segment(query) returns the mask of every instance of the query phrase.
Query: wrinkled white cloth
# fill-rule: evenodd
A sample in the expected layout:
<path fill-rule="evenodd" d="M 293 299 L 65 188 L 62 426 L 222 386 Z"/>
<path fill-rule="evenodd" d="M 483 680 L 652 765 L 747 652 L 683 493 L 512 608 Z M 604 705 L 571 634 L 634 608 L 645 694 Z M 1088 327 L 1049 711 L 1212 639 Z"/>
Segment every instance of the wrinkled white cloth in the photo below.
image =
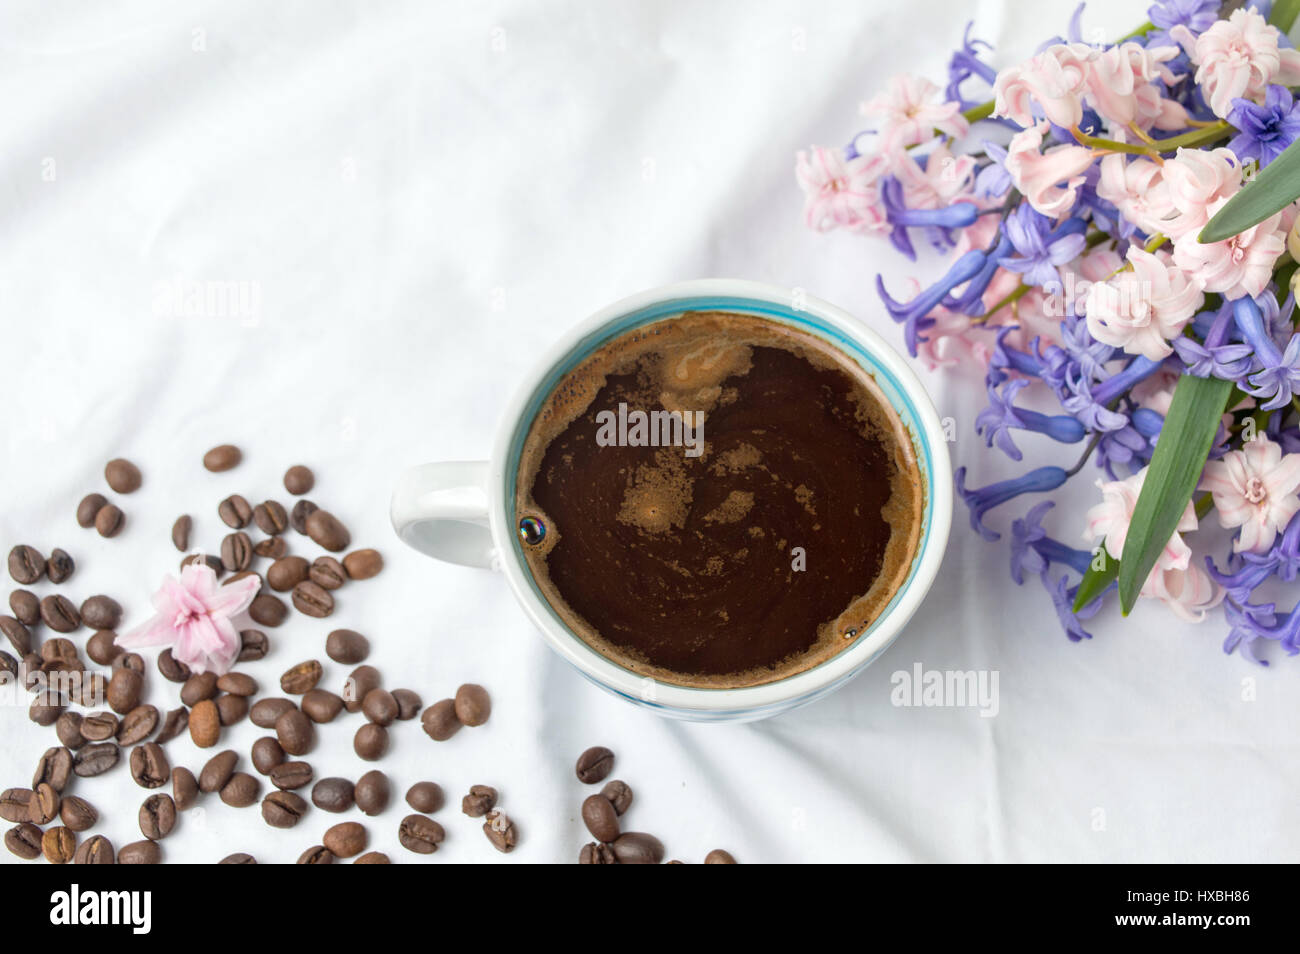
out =
<path fill-rule="evenodd" d="M 365 632 L 389 687 L 413 687 L 430 703 L 470 680 L 490 688 L 492 720 L 439 745 L 409 722 L 392 730 L 392 807 L 366 823 L 372 847 L 417 862 L 395 839 L 407 786 L 431 778 L 447 792 L 440 863 L 501 860 L 458 801 L 472 783 L 495 785 L 521 836 L 510 862 L 573 861 L 586 840 L 573 761 L 587 745 L 608 744 L 636 797 L 623 826 L 660 835 L 671 857 L 695 862 L 722 846 L 742 861 L 1294 860 L 1300 847 L 1295 709 L 1300 661 L 1281 659 L 1269 670 L 1221 653 L 1222 620 L 1191 627 L 1148 605 L 1123 622 L 1113 607 L 1091 622 L 1092 642 L 1068 643 L 1039 584 L 1012 585 L 1004 547 L 971 534 L 959 507 L 946 564 L 929 600 L 898 642 L 862 677 L 826 701 L 762 724 L 705 727 L 661 720 L 593 689 L 544 647 L 496 574 L 436 564 L 401 546 L 387 523 L 388 494 L 400 469 L 427 460 L 485 458 L 504 401 L 548 342 L 596 308 L 641 288 L 693 277 L 735 276 L 802 288 L 841 305 L 899 343 L 872 287 L 878 271 L 894 291 L 938 264 L 908 265 L 883 242 L 805 231 L 793 171 L 795 149 L 846 142 L 864 125 L 856 106 L 902 69 L 945 80 L 947 57 L 970 17 L 1005 65 L 1066 28 L 1073 3 L 1021 4 L 809 2 L 645 3 L 420 2 L 51 4 L 36 1 L 6 5 L 0 65 L 9 94 L 0 143 L 5 188 L 0 226 L 0 340 L 5 372 L 0 542 L 66 548 L 79 563 L 67 594 L 112 593 L 138 624 L 163 574 L 178 569 L 168 530 L 178 513 L 194 514 L 196 544 L 219 546 L 218 499 L 231 493 L 290 502 L 279 481 L 288 464 L 309 463 L 319 478 L 310 495 L 388 560 L 378 579 L 345 585 L 330 620 L 292 619 L 271 634 L 273 654 L 246 668 L 271 695 L 283 670 L 307 658 L 325 660 L 325 685 L 338 691 L 348 670 L 324 658 L 325 633 L 341 625 Z M 206 862 L 243 849 L 266 861 L 292 861 L 341 818 L 314 809 L 289 832 L 206 796 L 163 844 L 167 860 Z M 924 669 L 998 671 L 999 711 L 891 705 L 892 673 Z M 925 375 L 942 414 L 956 419 L 955 461 L 969 464 L 976 486 L 1022 469 L 984 450 L 971 425 L 983 398 L 978 380 Z M 83 493 L 104 490 L 102 464 L 120 454 L 142 466 L 144 488 L 121 500 L 128 526 L 114 541 L 77 528 L 73 511 Z M 138 837 L 135 808 L 146 796 L 123 767 L 73 787 L 101 809 L 100 830 L 119 846 Z M 0 786 L 24 785 L 52 737 L 16 705 L 0 708 Z M 315 774 L 357 777 L 371 767 L 351 752 L 357 716 L 320 728 Z M 1095 493 L 1087 476 L 1047 520 L 1055 536 L 1074 543 Z M 1105 37 L 1128 32 L 1141 10 L 1116 1 L 1092 5 L 1084 24 Z M 242 467 L 216 476 L 199 467 L 204 449 L 227 440 L 245 448 Z M 246 753 L 262 731 L 247 721 L 224 731 L 220 745 Z M 175 688 L 157 676 L 150 655 L 149 699 L 164 710 L 177 705 Z M 198 771 L 206 757 L 185 737 L 168 745 L 173 761 Z M 1027 463 L 1063 459 L 1026 436 Z M 1033 501 L 1020 502 L 989 518 L 1002 530 Z M 294 552 L 317 552 L 291 532 Z"/>

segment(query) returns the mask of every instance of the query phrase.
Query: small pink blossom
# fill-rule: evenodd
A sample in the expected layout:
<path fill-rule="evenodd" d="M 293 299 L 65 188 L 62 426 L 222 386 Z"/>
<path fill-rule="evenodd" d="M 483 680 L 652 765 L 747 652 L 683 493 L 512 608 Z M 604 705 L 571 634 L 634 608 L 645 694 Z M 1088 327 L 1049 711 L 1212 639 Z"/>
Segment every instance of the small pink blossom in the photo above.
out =
<path fill-rule="evenodd" d="M 1185 25 L 1175 26 L 1169 33 L 1182 45 L 1197 68 L 1195 80 L 1201 87 L 1211 110 L 1222 119 L 1227 117 L 1235 97 L 1261 101 L 1269 84 L 1292 86 L 1300 84 L 1300 52 L 1279 46 L 1279 31 L 1254 10 L 1237 9 L 1225 20 L 1219 20 L 1198 36 L 1194 36 Z"/>
<path fill-rule="evenodd" d="M 880 200 L 879 179 L 889 168 L 889 160 L 881 155 L 859 156 L 847 161 L 840 151 L 813 146 L 810 152 L 799 151 L 795 176 L 805 195 L 805 216 L 807 225 L 822 232 L 841 227 L 857 232 L 880 232 L 888 229 L 885 210 Z"/>
<path fill-rule="evenodd" d="M 1040 152 L 1043 136 L 1049 126 L 1045 121 L 1014 135 L 1009 144 L 1005 166 L 1014 184 L 1036 211 L 1053 218 L 1061 218 L 1074 206 L 1079 188 L 1085 181 L 1084 174 L 1091 165 L 1096 155 L 1092 150 L 1079 146 L 1059 145 Z"/>
<path fill-rule="evenodd" d="M 1218 605 L 1224 597 L 1224 591 L 1200 565 L 1190 563 L 1185 569 L 1154 569 L 1140 593 L 1142 597 L 1161 600 L 1180 618 L 1189 623 L 1199 623 L 1204 621 L 1207 611 Z"/>
<path fill-rule="evenodd" d="M 196 673 L 214 672 L 220 675 L 228 671 L 240 652 L 241 639 L 230 619 L 247 609 L 261 585 L 256 575 L 220 587 L 213 569 L 204 564 L 188 563 L 182 569 L 179 582 L 167 575 L 152 599 L 156 614 L 152 619 L 115 640 L 117 645 L 129 650 L 154 646 L 169 646 L 175 658 Z"/>
<path fill-rule="evenodd" d="M 1099 480 L 1095 483 L 1101 491 L 1103 500 L 1088 511 L 1084 539 L 1093 544 L 1104 540 L 1105 551 L 1114 559 L 1120 559 L 1133 514 L 1148 468 L 1144 468 L 1137 473 L 1123 480 L 1110 482 Z M 1191 550 L 1182 538 L 1181 533 L 1197 530 L 1198 522 L 1190 500 L 1181 518 L 1157 562 L 1155 570 L 1184 570 L 1190 565 Z"/>
<path fill-rule="evenodd" d="M 861 113 L 866 116 L 879 118 L 885 149 L 903 148 L 925 142 L 933 138 L 936 131 L 955 137 L 962 137 L 969 131 L 969 123 L 961 114 L 960 103 L 936 101 L 940 88 L 926 79 L 908 74 L 898 74 L 889 79 L 887 91 L 876 95 L 861 105 Z"/>
<path fill-rule="evenodd" d="M 1240 162 L 1227 147 L 1212 150 L 1179 149 L 1175 157 L 1165 162 L 1161 168 L 1160 183 L 1165 193 L 1158 201 L 1168 203 L 1169 211 L 1159 221 L 1159 231 L 1176 240 L 1187 234 L 1199 231 L 1209 220 L 1211 206 L 1234 195 L 1241 188 L 1242 174 Z"/>
<path fill-rule="evenodd" d="M 1033 127 L 1036 123 L 1033 107 L 1036 103 L 1050 123 L 1069 129 L 1077 127 L 1082 119 L 1082 103 L 1087 81 L 1087 61 L 1093 53 L 1092 48 L 1081 43 L 1052 45 L 1027 61 L 999 71 L 994 84 L 995 107 L 993 115 L 1008 118 L 1024 128 Z"/>
<path fill-rule="evenodd" d="M 1158 80 L 1170 85 L 1178 79 L 1165 63 L 1179 56 L 1179 48 L 1170 46 L 1147 49 L 1135 42 L 1126 42 L 1100 50 L 1094 50 L 1085 62 L 1085 83 L 1088 101 L 1102 118 L 1114 126 L 1124 127 L 1135 125 L 1144 129 L 1152 127 L 1167 130 L 1186 128 L 1186 110 L 1178 103 L 1163 97 L 1153 81 Z"/>
<path fill-rule="evenodd" d="M 1132 268 L 1119 273 L 1108 281 L 1092 284 L 1084 302 L 1089 332 L 1099 341 L 1159 361 L 1174 351 L 1168 341 L 1177 337 L 1204 301 L 1200 286 L 1178 267 L 1170 265 L 1165 259 L 1132 245 L 1125 256 Z"/>
<path fill-rule="evenodd" d="M 1282 532 L 1300 507 L 1300 453 L 1282 454 L 1281 447 L 1261 434 L 1243 444 L 1242 450 L 1229 451 L 1219 460 L 1206 463 L 1200 486 L 1211 493 L 1221 525 L 1226 528 L 1240 527 L 1240 533 L 1234 544 L 1234 552 L 1262 553 L 1273 545 L 1276 535 Z"/>
<path fill-rule="evenodd" d="M 1286 248 L 1286 230 L 1282 227 L 1280 214 L 1275 214 L 1268 219 L 1224 241 L 1207 244 L 1200 244 L 1195 233 L 1186 233 L 1176 241 L 1173 256 L 1175 263 L 1194 277 L 1207 292 L 1223 294 L 1228 299 L 1260 296 L 1272 276 L 1274 265 Z M 1212 216 L 1227 200 L 1221 200 L 1208 207 Z"/>
<path fill-rule="evenodd" d="M 1161 232 L 1166 224 L 1162 221 L 1174 211 L 1160 165 L 1150 160 L 1139 158 L 1128 161 L 1124 155 L 1113 154 L 1101 159 L 1097 193 L 1099 197 L 1115 205 L 1126 218 L 1147 233 Z"/>
<path fill-rule="evenodd" d="M 957 201 L 971 199 L 970 190 L 973 184 L 976 165 L 975 157 L 968 155 L 953 157 L 948 143 L 941 143 L 928 153 L 924 167 L 904 150 L 893 150 L 891 158 L 891 170 L 903 186 L 905 204 L 910 209 L 935 209 L 947 207 Z"/>

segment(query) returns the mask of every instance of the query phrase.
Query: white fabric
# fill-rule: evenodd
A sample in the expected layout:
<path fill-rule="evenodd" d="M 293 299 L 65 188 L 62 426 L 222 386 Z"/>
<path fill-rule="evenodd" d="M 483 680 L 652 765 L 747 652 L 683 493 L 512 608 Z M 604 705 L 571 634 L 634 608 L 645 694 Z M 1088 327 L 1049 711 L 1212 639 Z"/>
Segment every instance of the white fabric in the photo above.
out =
<path fill-rule="evenodd" d="M 400 546 L 387 524 L 388 493 L 400 469 L 423 460 L 485 457 L 499 409 L 540 348 L 595 308 L 644 287 L 692 277 L 735 276 L 799 287 L 842 305 L 899 342 L 871 287 L 878 271 L 899 294 L 912 268 L 881 242 L 804 231 L 792 168 L 796 148 L 846 142 L 861 127 L 856 104 L 901 69 L 942 78 L 968 17 L 1006 64 L 1066 27 L 1073 3 L 928 2 L 532 3 L 67 3 L 8 3 L 0 65 L 9 94 L 0 142 L 5 187 L 0 276 L 5 389 L 0 541 L 66 548 L 80 564 L 68 594 L 113 593 L 138 623 L 162 574 L 177 570 L 168 527 L 179 512 L 195 514 L 197 542 L 218 546 L 217 500 L 231 492 L 286 500 L 279 475 L 299 461 L 317 470 L 316 499 L 388 558 L 379 579 L 346 585 L 328 622 L 297 617 L 272 633 L 273 655 L 247 668 L 270 693 L 284 668 L 313 656 L 326 661 L 326 685 L 339 690 L 347 669 L 324 660 L 324 634 L 339 625 L 366 632 L 389 685 L 415 687 L 428 703 L 476 680 L 493 692 L 492 721 L 437 745 L 411 723 L 396 727 L 386 769 L 399 797 L 369 828 L 373 847 L 415 862 L 395 841 L 406 786 L 426 777 L 445 787 L 447 842 L 434 861 L 500 860 L 457 802 L 471 783 L 496 785 L 522 839 L 510 861 L 572 861 L 585 841 L 572 762 L 586 745 L 607 744 L 636 796 L 624 827 L 659 834 L 670 856 L 696 862 L 717 846 L 745 861 L 1287 860 L 1298 852 L 1295 710 L 1300 662 L 1283 659 L 1270 670 L 1221 654 L 1222 621 L 1194 627 L 1145 605 L 1124 622 L 1112 608 L 1092 622 L 1092 643 L 1068 643 L 1040 586 L 1010 584 L 1005 545 L 981 542 L 958 510 L 946 565 L 925 609 L 878 664 L 829 700 L 763 724 L 715 727 L 668 723 L 601 693 L 564 666 L 531 630 L 498 575 L 435 564 Z M 339 818 L 314 809 L 294 831 L 268 829 L 255 808 L 231 809 L 209 795 L 164 844 L 168 861 L 212 861 L 240 849 L 267 861 L 292 861 Z M 891 674 L 918 662 L 928 669 L 999 670 L 1000 714 L 891 706 Z M 78 498 L 103 487 L 102 462 L 121 453 L 143 467 L 145 487 L 125 500 L 127 531 L 109 542 L 73 522 Z M 958 423 L 954 455 L 983 484 L 1021 469 L 985 451 L 972 429 L 980 385 L 927 374 L 938 406 Z M 74 787 L 103 812 L 100 830 L 119 845 L 137 837 L 136 807 L 145 796 L 124 768 Z M 24 785 L 53 731 L 33 729 L 22 706 L 0 711 L 0 785 Z M 188 315 L 170 302 L 172 283 L 243 283 L 252 318 Z M 323 729 L 311 760 L 319 775 L 360 776 L 351 717 Z M 1094 7 L 1084 22 L 1101 37 L 1127 33 L 1141 9 L 1115 0 Z M 227 440 L 245 448 L 245 464 L 224 476 L 200 469 L 202 451 Z M 1073 542 L 1083 511 L 1058 507 L 1048 526 Z M 245 721 L 220 741 L 244 754 L 262 731 Z M 198 770 L 204 758 L 185 737 L 168 745 L 174 761 Z M 164 708 L 177 703 L 150 658 L 150 698 Z M 1091 500 L 1090 476 L 1079 479 L 1078 504 Z M 991 521 L 1004 531 L 1021 501 Z M 1027 437 L 1030 459 L 1054 452 Z"/>

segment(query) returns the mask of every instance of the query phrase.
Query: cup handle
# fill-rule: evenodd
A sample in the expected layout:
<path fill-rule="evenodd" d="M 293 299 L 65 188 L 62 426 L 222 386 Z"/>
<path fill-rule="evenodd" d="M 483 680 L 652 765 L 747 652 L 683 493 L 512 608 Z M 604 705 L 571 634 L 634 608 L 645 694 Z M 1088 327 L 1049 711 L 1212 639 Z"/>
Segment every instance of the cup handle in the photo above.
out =
<path fill-rule="evenodd" d="M 391 521 L 399 537 L 413 548 L 436 559 L 462 565 L 489 568 L 494 566 L 495 552 L 489 527 L 489 498 L 487 490 L 488 463 L 484 461 L 453 461 L 429 463 L 411 468 L 402 474 L 393 493 L 390 510 Z"/>

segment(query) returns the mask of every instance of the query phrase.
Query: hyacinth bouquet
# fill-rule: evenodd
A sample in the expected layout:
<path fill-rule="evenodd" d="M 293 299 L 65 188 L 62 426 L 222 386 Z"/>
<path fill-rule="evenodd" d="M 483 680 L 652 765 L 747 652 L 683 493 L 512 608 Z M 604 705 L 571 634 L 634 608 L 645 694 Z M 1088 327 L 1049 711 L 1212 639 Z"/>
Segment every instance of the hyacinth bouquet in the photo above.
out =
<path fill-rule="evenodd" d="M 1267 664 L 1269 642 L 1292 656 L 1300 651 L 1300 609 L 1277 605 L 1300 568 L 1300 338 L 1294 329 L 1300 154 L 1300 109 L 1291 89 L 1300 85 L 1300 54 L 1288 38 L 1300 0 L 1244 6 L 1212 0 L 1161 0 L 1148 9 L 1149 22 L 1115 43 L 1083 42 L 1080 6 L 1063 37 L 1052 38 L 1028 59 L 995 70 L 990 47 L 967 33 L 951 60 L 947 87 L 902 75 L 861 106 L 869 128 L 844 148 L 811 148 L 796 159 L 808 226 L 886 237 L 909 260 L 923 247 L 951 257 L 945 275 L 929 288 L 876 277 L 878 290 L 910 353 L 932 367 L 974 363 L 983 371 L 988 403 L 975 426 L 989 448 L 1018 463 L 1027 439 L 1055 449 L 1061 461 L 982 487 L 968 487 L 964 466 L 955 475 L 973 529 L 989 541 L 1002 539 L 985 515 L 1009 521 L 1009 556 L 1013 581 L 1040 579 L 1070 640 L 1089 638 L 1084 623 L 1115 593 L 1125 615 L 1143 597 L 1163 602 L 1182 619 L 1199 622 L 1222 610 L 1228 630 L 1223 648 Z M 1052 493 L 1077 475 L 1096 483 L 1095 504 L 1085 513 L 1052 515 L 1056 537 L 1043 526 Z M 1212 520 L 1228 532 L 1196 534 Z"/>

